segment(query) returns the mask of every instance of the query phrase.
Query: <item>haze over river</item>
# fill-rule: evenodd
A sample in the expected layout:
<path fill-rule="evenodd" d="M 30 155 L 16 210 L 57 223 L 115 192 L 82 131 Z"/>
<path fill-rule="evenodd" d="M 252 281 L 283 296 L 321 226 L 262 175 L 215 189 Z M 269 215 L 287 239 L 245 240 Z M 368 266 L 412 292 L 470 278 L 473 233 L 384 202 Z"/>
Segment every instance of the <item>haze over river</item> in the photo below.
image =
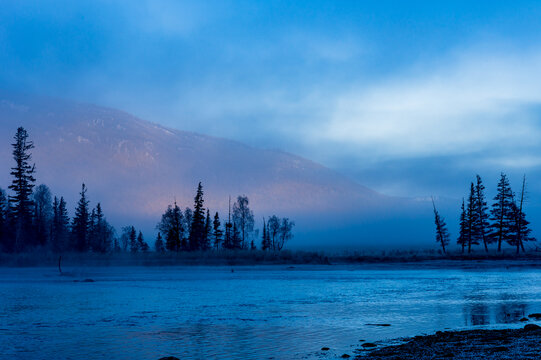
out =
<path fill-rule="evenodd" d="M 534 312 L 541 312 L 541 269 L 533 267 L 484 267 L 480 269 L 418 267 L 398 265 L 298 266 L 277 265 L 248 267 L 223 267 L 84 267 L 63 269 L 68 273 L 61 277 L 55 268 L 0 268 L 0 352 L 4 358 L 33 359 L 154 359 L 171 355 L 184 359 L 331 359 L 360 347 L 361 341 L 384 341 L 447 329 L 520 327 L 520 318 Z M 325 354 L 319 350 L 326 345 L 332 350 Z M 91 278 L 96 282 L 75 282 Z M 388 324 L 392 326 L 378 326 L 373 324 Z"/>

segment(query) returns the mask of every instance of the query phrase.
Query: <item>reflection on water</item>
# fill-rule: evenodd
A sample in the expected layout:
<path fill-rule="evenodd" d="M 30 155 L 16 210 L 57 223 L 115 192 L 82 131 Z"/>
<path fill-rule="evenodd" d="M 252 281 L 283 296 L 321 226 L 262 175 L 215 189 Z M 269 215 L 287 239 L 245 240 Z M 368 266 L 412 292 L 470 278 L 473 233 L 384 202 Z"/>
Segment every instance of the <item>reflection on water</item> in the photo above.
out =
<path fill-rule="evenodd" d="M 74 277 L 59 277 L 53 269 L 3 269 L 0 275 L 0 353 L 9 358 L 30 359 L 84 358 L 89 359 L 156 359 L 168 355 L 191 359 L 301 359 L 322 358 L 321 346 L 332 347 L 327 359 L 353 351 L 361 339 L 376 341 L 433 332 L 438 330 L 483 327 L 521 327 L 520 319 L 532 312 L 541 312 L 541 271 L 536 269 L 506 270 L 475 270 L 430 269 L 414 270 L 396 266 L 383 266 L 379 268 L 301 266 L 292 270 L 285 267 L 271 266 L 235 269 L 215 267 L 173 268 L 123 268 L 73 269 Z M 96 283 L 77 283 L 72 280 L 92 277 Z M 392 324 L 386 328 L 368 324 Z"/>

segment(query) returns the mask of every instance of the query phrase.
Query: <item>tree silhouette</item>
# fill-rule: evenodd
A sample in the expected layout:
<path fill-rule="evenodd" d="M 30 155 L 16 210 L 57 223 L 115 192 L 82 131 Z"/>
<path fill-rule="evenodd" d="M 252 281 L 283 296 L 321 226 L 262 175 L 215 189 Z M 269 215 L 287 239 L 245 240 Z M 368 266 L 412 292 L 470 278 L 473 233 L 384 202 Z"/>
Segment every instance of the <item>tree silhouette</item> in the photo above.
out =
<path fill-rule="evenodd" d="M 72 221 L 72 233 L 71 231 L 73 248 L 78 251 L 83 252 L 88 249 L 88 238 L 90 222 L 89 206 L 89 202 L 86 197 L 87 189 L 85 184 L 83 182 L 82 187 L 80 194 L 80 199 L 78 203 L 77 207 L 75 211 L 75 215 Z"/>
<path fill-rule="evenodd" d="M 514 216 L 512 208 L 513 198 L 513 193 L 506 175 L 501 172 L 500 180 L 497 186 L 497 194 L 494 199 L 494 203 L 491 210 L 492 230 L 492 238 L 498 245 L 497 249 L 500 253 L 502 242 L 513 242 L 512 226 L 514 220 Z"/>
<path fill-rule="evenodd" d="M 435 206 L 434 200 L 432 199 L 433 208 L 435 220 L 436 230 L 436 240 L 440 245 L 444 254 L 446 253 L 446 247 L 449 243 L 450 237 L 444 218 L 440 215 Z"/>
<path fill-rule="evenodd" d="M 34 147 L 33 141 L 28 140 L 29 136 L 27 132 L 23 127 L 19 127 L 14 138 L 15 142 L 12 144 L 13 150 L 12 154 L 16 164 L 15 167 L 11 168 L 12 183 L 8 188 L 14 192 L 14 195 L 9 197 L 11 212 L 10 219 L 13 223 L 13 227 L 15 232 L 15 242 L 10 250 L 20 251 L 29 245 L 33 245 L 32 232 L 32 218 L 33 202 L 31 198 L 35 181 L 34 175 L 36 166 L 30 163 L 32 156 L 30 152 Z"/>

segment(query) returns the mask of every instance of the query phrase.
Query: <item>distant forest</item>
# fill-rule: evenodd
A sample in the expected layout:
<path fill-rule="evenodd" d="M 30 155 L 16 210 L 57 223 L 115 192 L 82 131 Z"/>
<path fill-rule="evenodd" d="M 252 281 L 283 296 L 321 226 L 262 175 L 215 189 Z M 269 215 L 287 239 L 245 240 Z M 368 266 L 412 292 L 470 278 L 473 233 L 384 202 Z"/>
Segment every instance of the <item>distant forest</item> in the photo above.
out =
<path fill-rule="evenodd" d="M 482 246 L 485 252 L 489 253 L 489 246 L 496 246 L 498 252 L 502 252 L 502 244 L 506 243 L 516 248 L 516 253 L 525 252 L 524 242 L 537 241 L 531 234 L 530 222 L 526 218 L 524 208 L 526 192 L 526 176 L 523 177 L 521 190 L 519 194 L 515 194 L 511 188 L 508 177 L 502 172 L 497 187 L 497 192 L 490 210 L 488 206 L 485 194 L 485 187 L 480 176 L 476 175 L 476 181 L 471 183 L 467 200 L 462 199 L 459 234 L 457 242 L 461 249 L 462 253 L 471 253 L 475 246 Z M 445 221 L 436 208 L 432 199 L 436 229 L 436 241 L 441 245 L 443 253 L 446 253 L 451 238 Z"/>
<path fill-rule="evenodd" d="M 11 170 L 12 183 L 8 186 L 9 194 L 0 187 L 0 251 L 9 253 L 42 250 L 58 253 L 67 252 L 94 252 L 98 253 L 119 252 L 147 252 L 152 250 L 141 231 L 130 225 L 122 228 L 120 236 L 107 221 L 100 203 L 91 209 L 86 184 L 82 184 L 79 201 L 76 205 L 73 219 L 69 217 L 65 200 L 52 195 L 50 189 L 45 185 L 36 185 L 36 168 L 32 161 L 32 152 L 34 145 L 25 129 L 20 126 L 14 136 L 13 151 L 14 165 Z M 245 196 L 238 196 L 231 207 L 231 199 L 226 221 L 222 224 L 219 213 L 215 211 L 212 217 L 210 209 L 205 208 L 203 187 L 200 182 L 196 191 L 193 208 L 186 207 L 183 212 L 176 201 L 167 208 L 156 228 L 157 234 L 153 248 L 157 252 L 205 251 L 225 249 L 230 250 L 254 250 L 258 248 L 264 251 L 280 251 L 293 236 L 292 231 L 295 223 L 287 218 L 280 218 L 275 215 L 263 219 L 262 232 L 254 229 L 254 215 L 249 206 L 249 199 Z"/>

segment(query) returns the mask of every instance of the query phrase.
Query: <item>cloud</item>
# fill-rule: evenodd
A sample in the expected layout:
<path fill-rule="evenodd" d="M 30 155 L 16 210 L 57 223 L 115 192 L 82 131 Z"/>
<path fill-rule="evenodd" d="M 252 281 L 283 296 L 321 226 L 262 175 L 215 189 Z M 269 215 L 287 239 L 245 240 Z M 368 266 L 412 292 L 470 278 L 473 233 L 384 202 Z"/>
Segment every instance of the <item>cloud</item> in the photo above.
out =
<path fill-rule="evenodd" d="M 407 75 L 399 74 L 384 81 L 366 86 L 358 86 L 353 90 L 338 94 L 332 99 L 331 112 L 325 124 L 310 131 L 311 140 L 338 143 L 363 150 L 366 156 L 374 156 L 384 158 L 400 158 L 460 154 L 487 151 L 497 152 L 503 148 L 523 148 L 529 146 L 536 146 L 541 134 L 541 124 L 538 119 L 538 106 L 541 102 L 541 52 L 516 53 L 508 55 L 496 52 L 491 54 L 471 52 L 446 60 L 445 64 L 428 67 L 421 67 Z M 523 163 L 534 165 L 538 163 L 528 161 Z"/>

